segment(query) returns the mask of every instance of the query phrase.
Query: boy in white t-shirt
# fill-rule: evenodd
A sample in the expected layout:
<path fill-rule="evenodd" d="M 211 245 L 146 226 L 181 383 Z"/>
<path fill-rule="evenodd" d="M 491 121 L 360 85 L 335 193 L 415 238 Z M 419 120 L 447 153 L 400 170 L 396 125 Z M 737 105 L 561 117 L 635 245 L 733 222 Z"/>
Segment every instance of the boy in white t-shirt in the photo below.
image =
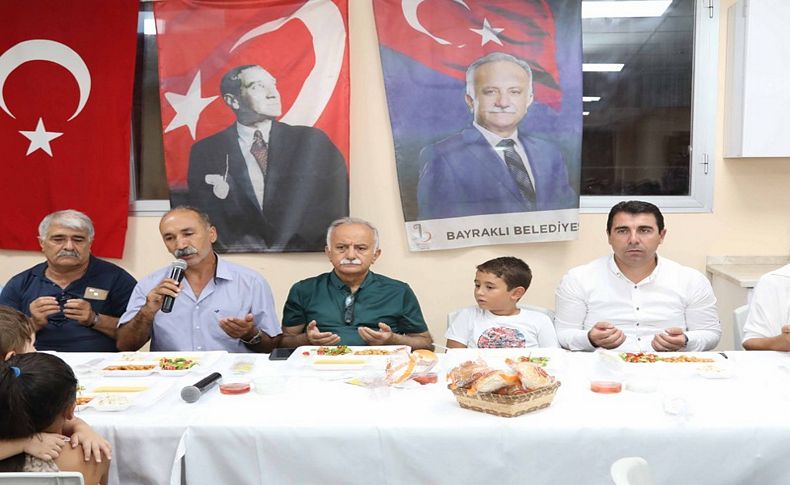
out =
<path fill-rule="evenodd" d="M 552 320 L 547 315 L 541 312 L 517 307 L 518 301 L 523 297 L 531 282 L 532 274 L 528 265 L 517 257 L 500 257 L 488 261 L 478 266 L 474 282 L 477 305 L 460 310 L 449 326 L 446 335 L 448 348 L 524 348 L 559 347 Z"/>

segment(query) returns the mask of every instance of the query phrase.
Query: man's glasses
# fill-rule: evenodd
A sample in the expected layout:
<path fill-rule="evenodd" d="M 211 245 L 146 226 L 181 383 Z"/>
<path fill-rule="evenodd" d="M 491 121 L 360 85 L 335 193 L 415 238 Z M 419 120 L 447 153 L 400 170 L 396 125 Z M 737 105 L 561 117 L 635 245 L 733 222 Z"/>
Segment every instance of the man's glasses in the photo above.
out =
<path fill-rule="evenodd" d="M 349 294 L 344 301 L 344 320 L 346 324 L 351 324 L 353 320 L 354 314 L 354 310 L 355 294 Z"/>

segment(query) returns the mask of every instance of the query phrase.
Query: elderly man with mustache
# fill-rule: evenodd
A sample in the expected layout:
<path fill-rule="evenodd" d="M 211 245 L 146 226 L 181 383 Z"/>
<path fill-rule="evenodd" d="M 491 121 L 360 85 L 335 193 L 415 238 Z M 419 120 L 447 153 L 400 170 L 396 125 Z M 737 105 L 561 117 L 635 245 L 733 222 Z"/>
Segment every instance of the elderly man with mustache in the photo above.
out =
<path fill-rule="evenodd" d="M 0 304 L 12 307 L 26 314 L 36 329 L 36 350 L 94 352 L 116 352 L 116 326 L 118 319 L 123 313 L 136 282 L 132 276 L 119 266 L 91 255 L 91 246 L 95 232 L 91 219 L 84 213 L 74 210 L 63 210 L 46 215 L 39 225 L 39 242 L 46 261 L 20 273 L 11 279 L 0 294 Z"/>
<path fill-rule="evenodd" d="M 467 68 L 465 101 L 473 117 L 472 125 L 457 133 L 424 148 L 419 155 L 421 170 L 418 185 L 419 220 L 459 217 L 484 214 L 515 213 L 576 208 L 579 200 L 575 190 L 570 185 L 565 161 L 562 152 L 550 141 L 527 133 L 519 126 L 533 102 L 532 70 L 526 61 L 501 52 L 493 52 L 475 61 Z"/>
<path fill-rule="evenodd" d="M 206 214 L 194 208 L 181 206 L 171 210 L 162 217 L 159 229 L 168 252 L 187 263 L 183 281 L 179 282 L 169 277 L 170 267 L 163 268 L 142 279 L 135 288 L 126 311 L 118 322 L 118 349 L 123 350 L 137 350 L 151 338 L 151 351 L 200 351 L 223 350 L 234 353 L 253 352 L 270 352 L 280 339 L 280 330 L 270 287 L 265 279 L 257 272 L 219 258 L 211 246 L 217 239 L 217 231 Z M 174 303 L 170 312 L 162 311 L 162 305 L 166 296 L 174 297 Z"/>
<path fill-rule="evenodd" d="M 334 271 L 297 282 L 290 290 L 283 313 L 283 347 L 296 347 L 304 345 L 407 345 L 415 349 L 432 349 L 432 338 L 425 323 L 416 295 L 406 283 L 371 272 L 370 267 L 381 254 L 378 230 L 369 222 L 355 218 L 342 218 L 333 222 L 328 229 L 325 253 L 334 267 Z"/>

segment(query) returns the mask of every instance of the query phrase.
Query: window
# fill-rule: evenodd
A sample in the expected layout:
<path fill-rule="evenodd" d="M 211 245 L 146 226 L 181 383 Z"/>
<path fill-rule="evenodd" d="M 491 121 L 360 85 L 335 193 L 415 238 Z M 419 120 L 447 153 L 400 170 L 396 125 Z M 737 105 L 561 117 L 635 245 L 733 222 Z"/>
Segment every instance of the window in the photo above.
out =
<path fill-rule="evenodd" d="M 712 210 L 714 133 L 718 50 L 718 12 L 709 0 L 676 0 L 610 1 L 583 1 L 584 97 L 581 188 L 581 207 L 583 212 L 604 212 L 622 198 L 638 198 L 652 201 L 668 212 L 706 212 Z M 158 86 L 157 54 L 151 2 L 141 2 L 138 32 L 138 56 L 133 111 L 131 212 L 140 215 L 157 215 L 169 209 L 169 193 L 165 177 Z M 645 6 L 661 8 L 656 16 L 627 17 L 621 10 L 624 6 Z M 621 11 L 606 11 L 612 6 Z"/>
<path fill-rule="evenodd" d="M 713 179 L 712 156 L 714 145 L 716 66 L 718 47 L 718 15 L 710 6 L 710 0 L 684 0 L 662 1 L 583 1 L 583 88 L 584 102 L 581 187 L 581 208 L 587 212 L 607 211 L 614 203 L 625 198 L 648 199 L 669 211 L 698 212 L 711 211 Z M 630 17 L 624 8 L 635 6 L 659 7 L 657 12 Z"/>

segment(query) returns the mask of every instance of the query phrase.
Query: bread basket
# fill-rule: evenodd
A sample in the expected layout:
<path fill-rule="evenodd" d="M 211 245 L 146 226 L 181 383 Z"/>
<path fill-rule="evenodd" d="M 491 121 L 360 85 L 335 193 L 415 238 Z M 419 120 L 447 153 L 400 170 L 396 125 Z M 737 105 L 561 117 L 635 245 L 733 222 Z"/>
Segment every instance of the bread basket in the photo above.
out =
<path fill-rule="evenodd" d="M 522 394 L 510 395 L 502 395 L 491 393 L 484 393 L 468 395 L 467 390 L 462 388 L 450 389 L 461 407 L 502 417 L 513 417 L 518 416 L 548 407 L 551 403 L 560 385 L 560 381 L 555 381 L 550 385 L 538 388 Z"/>

